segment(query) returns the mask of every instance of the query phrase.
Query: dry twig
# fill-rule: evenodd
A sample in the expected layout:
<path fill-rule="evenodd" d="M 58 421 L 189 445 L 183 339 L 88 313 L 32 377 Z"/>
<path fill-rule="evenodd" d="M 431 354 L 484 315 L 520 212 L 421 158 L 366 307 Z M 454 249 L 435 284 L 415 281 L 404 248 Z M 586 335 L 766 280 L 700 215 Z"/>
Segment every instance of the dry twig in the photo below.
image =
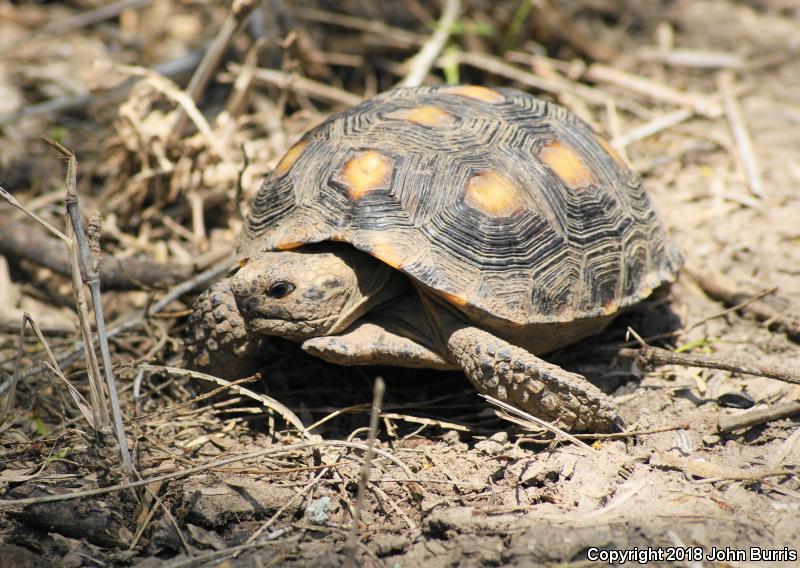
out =
<path fill-rule="evenodd" d="M 442 14 L 435 31 L 429 40 L 424 44 L 422 48 L 409 62 L 409 72 L 397 86 L 403 87 L 417 87 L 423 82 L 445 45 L 450 35 L 452 27 L 461 10 L 460 0 L 446 0 Z"/>
<path fill-rule="evenodd" d="M 367 449 L 361 469 L 360 477 L 351 527 L 345 547 L 346 556 L 344 565 L 348 568 L 355 566 L 355 554 L 357 546 L 360 518 L 363 506 L 366 487 L 369 481 L 372 459 L 377 432 L 380 410 L 385 389 L 385 383 L 381 377 L 377 377 L 375 381 L 374 393 L 370 418 L 369 433 L 367 445 Z"/>
<path fill-rule="evenodd" d="M 220 378 L 204 373 L 172 367 L 157 365 L 143 365 L 142 369 L 146 371 L 151 371 L 160 372 L 176 376 L 182 376 L 214 383 L 222 386 L 233 391 L 258 401 L 266 407 L 274 411 L 282 417 L 289 424 L 296 428 L 304 437 L 309 438 L 310 435 L 300 419 L 290 410 L 284 405 L 278 401 L 265 395 L 261 395 L 238 385 Z"/>
<path fill-rule="evenodd" d="M 750 135 L 745 123 L 744 117 L 734 91 L 733 81 L 734 81 L 733 73 L 729 71 L 722 71 L 718 77 L 718 86 L 726 114 L 736 146 L 739 158 L 746 174 L 751 192 L 755 196 L 761 199 L 764 195 L 764 188 L 759 164 L 755 154 Z"/>
<path fill-rule="evenodd" d="M 71 246 L 71 254 L 78 261 L 79 273 L 73 266 L 73 291 L 80 309 L 82 330 L 85 343 L 91 343 L 91 331 L 88 325 L 88 314 L 84 314 L 82 306 L 83 293 L 82 284 L 88 285 L 92 299 L 97 335 L 105 374 L 107 394 L 110 401 L 114 427 L 118 442 L 124 471 L 128 476 L 132 476 L 134 471 L 128 447 L 110 354 L 106 332 L 98 272 L 100 258 L 92 259 L 87 239 L 83 229 L 76 187 L 77 160 L 73 152 L 50 138 L 44 136 L 44 140 L 68 161 L 68 169 L 66 179 L 66 196 L 65 201 L 69 222 L 68 227 L 74 232 L 76 248 Z M 105 400 L 101 386 L 99 384 L 92 390 L 103 410 Z M 86 351 L 88 356 L 89 369 L 93 371 L 97 364 L 93 348 Z"/>
<path fill-rule="evenodd" d="M 596 450 L 572 435 L 564 431 L 550 423 L 532 415 L 506 403 L 488 395 L 480 394 L 486 400 L 502 409 L 504 412 L 496 412 L 499 417 L 527 428 L 540 427 L 553 433 L 557 438 L 564 438 L 572 442 L 579 447 L 596 454 Z"/>
<path fill-rule="evenodd" d="M 752 315 L 757 321 L 769 322 L 770 327 L 784 333 L 791 339 L 796 341 L 800 340 L 800 318 L 796 317 L 777 308 L 771 304 L 759 298 L 752 298 L 752 294 L 744 291 L 731 279 L 721 274 L 706 270 L 698 270 L 688 265 L 684 270 L 702 289 L 708 296 L 730 306 L 738 306 L 743 313 Z"/>
<path fill-rule="evenodd" d="M 721 416 L 718 421 L 718 430 L 723 433 L 728 433 L 737 430 L 747 428 L 785 418 L 800 413 L 800 401 L 794 401 L 788 403 L 778 404 L 771 407 L 760 409 L 756 409 L 741 413 L 725 416 Z"/>
<path fill-rule="evenodd" d="M 651 368 L 656 365 L 676 365 L 717 369 L 770 378 L 794 384 L 800 384 L 800 373 L 786 369 L 756 364 L 734 359 L 726 359 L 695 354 L 683 353 L 677 353 L 667 350 L 642 344 L 638 349 L 624 348 L 617 351 L 620 357 L 635 359 L 638 366 L 643 369 Z"/>
<path fill-rule="evenodd" d="M 192 101 L 192 107 L 199 101 L 212 76 L 219 66 L 227 48 L 236 33 L 246 22 L 250 14 L 257 4 L 256 0 L 234 0 L 228 15 L 208 49 L 186 88 L 185 92 Z M 172 129 L 166 140 L 168 146 L 181 134 L 184 127 L 188 112 L 190 107 L 182 104 L 182 108 L 178 108 Z M 193 117 L 194 123 L 198 124 L 197 118 Z"/>

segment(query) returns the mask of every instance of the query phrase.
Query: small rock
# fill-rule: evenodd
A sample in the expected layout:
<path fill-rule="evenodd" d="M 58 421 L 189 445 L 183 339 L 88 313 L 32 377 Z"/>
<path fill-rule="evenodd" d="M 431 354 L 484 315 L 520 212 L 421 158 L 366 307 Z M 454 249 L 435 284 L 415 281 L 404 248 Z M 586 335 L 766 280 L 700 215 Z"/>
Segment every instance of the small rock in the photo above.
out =
<path fill-rule="evenodd" d="M 220 535 L 215 532 L 204 529 L 191 523 L 187 523 L 186 527 L 193 540 L 198 544 L 218 550 L 224 550 L 227 546 L 225 542 Z"/>
<path fill-rule="evenodd" d="M 505 432 L 498 432 L 487 439 L 475 444 L 477 450 L 489 455 L 497 455 L 503 452 L 508 441 L 508 434 Z"/>
<path fill-rule="evenodd" d="M 451 446 L 456 444 L 460 442 L 460 437 L 458 432 L 454 430 L 449 430 L 441 437 L 442 441 Z"/>
<path fill-rule="evenodd" d="M 505 431 L 499 431 L 492 435 L 489 439 L 498 443 L 503 444 L 508 443 L 509 439 L 508 433 Z"/>
<path fill-rule="evenodd" d="M 325 524 L 329 519 L 329 514 L 333 504 L 331 498 L 327 496 L 322 496 L 309 504 L 305 511 L 305 516 L 308 521 L 315 524 Z"/>
<path fill-rule="evenodd" d="M 379 557 L 384 557 L 401 553 L 406 549 L 409 543 L 408 537 L 404 535 L 382 533 L 378 535 L 373 539 L 372 544 L 375 550 L 375 554 Z"/>

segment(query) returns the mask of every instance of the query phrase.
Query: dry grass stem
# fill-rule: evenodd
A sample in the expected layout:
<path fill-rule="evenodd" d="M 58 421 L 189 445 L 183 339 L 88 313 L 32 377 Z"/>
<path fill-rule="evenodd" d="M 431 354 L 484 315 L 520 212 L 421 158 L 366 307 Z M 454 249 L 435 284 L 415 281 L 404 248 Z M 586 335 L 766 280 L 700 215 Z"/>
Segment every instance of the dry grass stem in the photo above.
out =
<path fill-rule="evenodd" d="M 376 439 L 381 406 L 385 389 L 385 383 L 381 377 L 377 377 L 375 381 L 374 392 L 369 427 L 369 432 L 367 444 L 367 449 L 361 469 L 360 476 L 352 522 L 345 548 L 345 560 L 344 565 L 348 568 L 355 566 L 355 556 L 358 540 L 359 527 L 361 514 L 363 507 L 365 494 L 369 480 L 372 463 L 372 456 Z"/>
<path fill-rule="evenodd" d="M 284 405 L 278 401 L 267 396 L 258 394 L 229 381 L 204 373 L 172 367 L 157 365 L 142 365 L 141 369 L 148 371 L 165 373 L 174 376 L 186 377 L 214 383 L 257 401 L 269 409 L 277 413 L 289 424 L 298 430 L 304 437 L 309 438 L 310 434 L 296 415 Z"/>
<path fill-rule="evenodd" d="M 739 159 L 746 175 L 751 192 L 754 196 L 760 198 L 764 198 L 764 190 L 760 167 L 744 117 L 734 91 L 734 77 L 731 71 L 722 71 L 718 77 L 718 85 L 724 108 L 736 146 Z"/>
<path fill-rule="evenodd" d="M 534 416 L 495 398 L 488 395 L 480 394 L 486 400 L 502 409 L 505 412 L 498 412 L 497 415 L 502 418 L 531 429 L 542 428 L 549 431 L 555 435 L 556 439 L 563 438 L 570 441 L 579 447 L 588 450 L 593 453 L 597 453 L 595 449 L 580 440 L 574 436 L 564 431 L 550 423 Z"/>
<path fill-rule="evenodd" d="M 0 416 L 0 425 L 4 424 L 10 416 L 17 385 L 21 377 L 20 370 L 21 359 L 24 353 L 23 342 L 26 328 L 30 325 L 50 360 L 43 363 L 54 375 L 62 381 L 84 418 L 92 429 L 97 428 L 94 410 L 79 391 L 72 386 L 58 366 L 56 359 L 39 326 L 29 313 L 23 314 L 19 338 L 18 349 L 13 374 L 4 405 L 2 416 Z"/>
<path fill-rule="evenodd" d="M 45 141 L 68 161 L 65 188 L 65 201 L 68 219 L 68 227 L 74 236 L 70 254 L 73 282 L 73 291 L 79 310 L 85 345 L 92 345 L 90 326 L 83 293 L 83 284 L 88 285 L 91 293 L 98 341 L 104 368 L 106 392 L 104 394 L 94 349 L 86 349 L 91 382 L 94 386 L 92 392 L 102 425 L 106 425 L 109 421 L 106 412 L 106 394 L 110 403 L 114 427 L 120 451 L 123 470 L 127 476 L 133 476 L 134 470 L 127 442 L 111 359 L 106 332 L 100 287 L 100 279 L 95 269 L 99 264 L 99 258 L 92 259 L 86 235 L 83 229 L 76 188 L 77 160 L 73 152 L 52 139 L 45 137 Z"/>
<path fill-rule="evenodd" d="M 585 74 L 586 78 L 592 81 L 611 84 L 648 97 L 661 102 L 688 107 L 697 113 L 709 118 L 717 118 L 722 115 L 722 110 L 718 102 L 713 98 L 703 94 L 687 92 L 682 91 L 661 83 L 644 77 L 602 64 L 595 63 L 588 67 Z"/>
<path fill-rule="evenodd" d="M 25 207 L 9 192 L 0 185 L 0 196 L 13 206 L 27 215 L 35 221 L 44 227 L 50 232 L 59 238 L 69 246 L 72 242 L 69 237 L 32 211 Z"/>
<path fill-rule="evenodd" d="M 461 0 L 445 0 L 443 11 L 434 33 L 421 49 L 409 62 L 409 72 L 397 85 L 401 87 L 415 87 L 421 85 L 433 66 L 437 58 L 443 49 L 449 37 L 453 26 L 461 11 Z"/>
<path fill-rule="evenodd" d="M 349 106 L 357 104 L 363 100 L 361 96 L 353 94 L 345 90 L 303 77 L 273 69 L 257 68 L 254 72 L 254 84 L 268 85 L 310 96 L 321 101 Z M 242 70 L 242 66 L 237 64 L 230 64 L 229 67 L 232 73 L 237 76 Z"/>
<path fill-rule="evenodd" d="M 232 39 L 237 32 L 246 22 L 250 14 L 257 4 L 256 0 L 235 0 L 226 18 L 216 36 L 209 46 L 185 90 L 185 94 L 192 100 L 191 105 L 182 104 L 177 111 L 171 131 L 167 138 L 167 146 L 171 145 L 183 131 L 187 115 L 191 109 L 196 109 L 195 105 L 200 99 L 213 75 L 221 63 L 224 55 Z M 199 129 L 197 117 L 191 117 Z M 226 154 L 220 154 L 226 161 L 230 161 Z"/>
<path fill-rule="evenodd" d="M 691 118 L 695 115 L 694 111 L 690 109 L 685 108 L 673 111 L 655 118 L 647 123 L 631 129 L 626 133 L 619 136 L 615 136 L 612 140 L 612 144 L 617 150 L 622 149 L 631 144 L 649 137 L 682 123 Z"/>

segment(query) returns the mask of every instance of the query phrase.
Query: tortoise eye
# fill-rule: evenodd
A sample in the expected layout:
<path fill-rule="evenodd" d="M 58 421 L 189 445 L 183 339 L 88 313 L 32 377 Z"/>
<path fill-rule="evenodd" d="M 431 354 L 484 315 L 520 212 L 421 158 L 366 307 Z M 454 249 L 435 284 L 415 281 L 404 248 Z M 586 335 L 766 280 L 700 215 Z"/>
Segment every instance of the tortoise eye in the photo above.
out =
<path fill-rule="evenodd" d="M 267 296 L 276 299 L 281 299 L 285 297 L 294 291 L 295 287 L 292 283 L 281 281 L 274 284 L 269 288 L 267 292 Z"/>

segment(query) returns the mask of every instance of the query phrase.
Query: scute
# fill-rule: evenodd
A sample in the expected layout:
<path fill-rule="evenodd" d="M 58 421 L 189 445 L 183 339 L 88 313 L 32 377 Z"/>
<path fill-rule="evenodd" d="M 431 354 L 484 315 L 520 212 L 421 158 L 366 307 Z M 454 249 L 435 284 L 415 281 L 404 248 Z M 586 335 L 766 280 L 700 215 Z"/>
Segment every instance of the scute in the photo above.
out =
<path fill-rule="evenodd" d="M 673 280 L 682 260 L 657 219 L 637 177 L 629 171 L 607 143 L 588 126 L 561 107 L 516 90 L 465 86 L 401 88 L 384 93 L 333 117 L 304 136 L 258 192 L 239 245 L 239 257 L 326 240 L 344 241 L 400 270 L 465 313 L 472 321 L 488 327 L 515 327 L 604 317 L 645 298 L 655 287 Z"/>

